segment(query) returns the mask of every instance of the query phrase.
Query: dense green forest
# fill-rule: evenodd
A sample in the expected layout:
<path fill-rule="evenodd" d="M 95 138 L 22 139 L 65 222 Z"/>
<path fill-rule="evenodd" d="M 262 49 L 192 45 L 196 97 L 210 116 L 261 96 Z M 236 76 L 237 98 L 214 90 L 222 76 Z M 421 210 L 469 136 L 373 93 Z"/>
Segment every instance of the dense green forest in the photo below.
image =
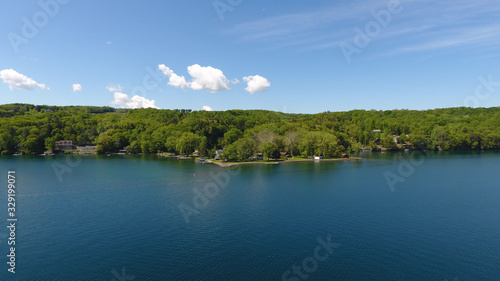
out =
<path fill-rule="evenodd" d="M 452 108 L 421 111 L 408 110 L 370 111 L 361 110 L 314 114 L 290 114 L 260 110 L 196 111 L 184 110 L 132 109 L 117 109 L 110 107 L 72 106 L 38 106 L 26 104 L 0 105 L 0 149 L 3 156 L 20 152 L 26 154 L 37 154 L 54 150 L 57 140 L 71 140 L 77 145 L 96 145 L 97 153 L 111 153 L 127 147 L 129 153 L 152 153 L 167 152 L 188 155 L 197 150 L 201 156 L 213 156 L 216 150 L 224 149 L 224 158 L 239 160 L 245 160 L 260 152 L 269 158 L 281 151 L 297 156 L 320 155 L 324 157 L 338 157 L 344 153 L 351 155 L 357 153 L 360 149 L 387 150 L 413 149 L 426 150 L 465 150 L 500 149 L 500 108 Z"/>

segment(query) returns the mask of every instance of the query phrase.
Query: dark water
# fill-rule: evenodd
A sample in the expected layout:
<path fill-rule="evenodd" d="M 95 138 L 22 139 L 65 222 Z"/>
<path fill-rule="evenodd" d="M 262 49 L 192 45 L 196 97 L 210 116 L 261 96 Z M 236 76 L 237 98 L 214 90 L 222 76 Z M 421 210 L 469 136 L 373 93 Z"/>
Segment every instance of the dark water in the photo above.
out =
<path fill-rule="evenodd" d="M 380 154 L 365 154 L 360 161 L 308 163 L 291 163 L 279 165 L 250 165 L 232 169 L 152 156 L 125 156 L 68 158 L 64 156 L 42 157 L 0 157 L 0 172 L 4 174 L 0 196 L 0 213 L 3 219 L 2 225 L 7 225 L 7 170 L 16 170 L 16 211 L 18 219 L 16 233 L 16 274 L 7 273 L 7 227 L 0 227 L 0 249 L 3 261 L 0 267 L 0 280 L 351 280 L 500 280 L 500 152 L 476 152 L 472 153 Z"/>

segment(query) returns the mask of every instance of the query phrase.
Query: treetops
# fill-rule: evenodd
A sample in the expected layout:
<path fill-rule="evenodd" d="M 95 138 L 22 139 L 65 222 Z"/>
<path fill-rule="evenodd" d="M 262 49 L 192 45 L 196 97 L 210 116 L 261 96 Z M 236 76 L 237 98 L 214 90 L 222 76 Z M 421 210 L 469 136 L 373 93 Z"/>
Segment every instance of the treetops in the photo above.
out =
<path fill-rule="evenodd" d="M 3 155 L 21 152 L 27 154 L 40 154 L 47 150 L 54 150 L 56 140 L 71 140 L 77 145 L 97 145 L 97 153 L 113 153 L 127 147 L 128 153 L 148 153 L 169 152 L 188 155 L 197 150 L 201 156 L 213 156 L 216 150 L 224 148 L 224 157 L 236 160 L 245 160 L 260 152 L 267 158 L 277 157 L 276 152 L 288 152 L 295 156 L 322 156 L 326 158 L 337 157 L 344 153 L 353 154 L 362 148 L 395 150 L 404 149 L 453 150 L 500 149 L 500 108 L 451 108 L 420 111 L 410 110 L 367 111 L 358 110 L 312 114 L 291 114 L 261 110 L 195 111 L 187 110 L 129 109 L 117 109 L 110 107 L 76 106 L 38 106 L 26 104 L 0 105 L 0 150 Z"/>

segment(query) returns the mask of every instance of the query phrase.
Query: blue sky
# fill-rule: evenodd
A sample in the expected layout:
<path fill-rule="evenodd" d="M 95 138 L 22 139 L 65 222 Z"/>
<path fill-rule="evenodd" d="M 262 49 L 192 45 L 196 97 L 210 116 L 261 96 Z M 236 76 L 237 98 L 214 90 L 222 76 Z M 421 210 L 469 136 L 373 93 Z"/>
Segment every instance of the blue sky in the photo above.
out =
<path fill-rule="evenodd" d="M 38 1 L 2 1 L 0 7 L 0 103 L 23 103 L 57 105 L 90 105 L 124 107 L 190 108 L 194 110 L 263 109 L 286 112 L 311 113 L 357 109 L 427 109 L 460 106 L 487 107 L 500 106 L 500 19 L 500 1 L 420 1 L 416 0 L 364 1 L 260 1 L 238 0 L 182 1 L 112 1 L 42 0 Z"/>

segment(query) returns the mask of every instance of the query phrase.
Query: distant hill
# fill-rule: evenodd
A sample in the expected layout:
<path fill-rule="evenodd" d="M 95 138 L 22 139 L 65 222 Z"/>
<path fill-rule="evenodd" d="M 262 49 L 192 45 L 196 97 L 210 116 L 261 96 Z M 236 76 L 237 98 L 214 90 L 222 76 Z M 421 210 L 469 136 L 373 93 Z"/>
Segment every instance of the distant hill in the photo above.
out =
<path fill-rule="evenodd" d="M 27 154 L 40 154 L 48 150 L 55 150 L 57 140 L 72 140 L 75 145 L 96 145 L 98 153 L 117 152 L 127 146 L 128 153 L 147 153 L 170 152 L 178 154 L 190 154 L 197 150 L 202 155 L 214 155 L 215 151 L 224 149 L 224 158 L 244 160 L 259 152 L 270 155 L 279 151 L 304 156 L 320 155 L 324 157 L 338 157 L 344 153 L 353 154 L 361 149 L 384 150 L 418 149 L 423 150 L 465 150 L 500 149 L 500 108 L 451 108 L 420 111 L 408 110 L 367 111 L 361 110 L 312 114 L 291 114 L 261 110 L 193 111 L 188 109 L 176 110 L 142 109 L 117 109 L 110 107 L 84 106 L 55 106 L 20 104 L 0 105 L 0 152 L 5 155 L 21 152 Z"/>

